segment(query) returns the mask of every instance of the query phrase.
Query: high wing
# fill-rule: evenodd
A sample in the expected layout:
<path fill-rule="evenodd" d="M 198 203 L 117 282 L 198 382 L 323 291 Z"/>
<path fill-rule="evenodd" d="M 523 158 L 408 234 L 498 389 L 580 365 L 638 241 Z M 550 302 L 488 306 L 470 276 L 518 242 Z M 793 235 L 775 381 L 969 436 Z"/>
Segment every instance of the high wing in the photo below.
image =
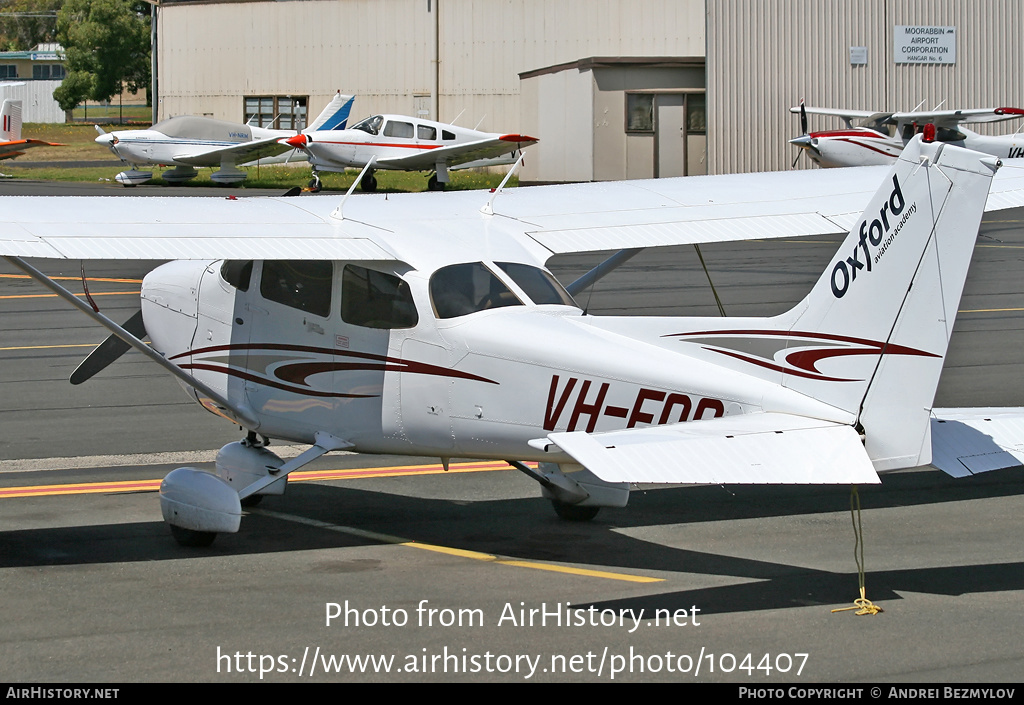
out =
<path fill-rule="evenodd" d="M 185 152 L 175 154 L 173 158 L 176 162 L 201 167 L 218 167 L 225 161 L 240 164 L 279 155 L 291 150 L 290 146 L 280 143 L 280 136 L 276 136 L 215 148 L 195 147 Z"/>
<path fill-rule="evenodd" d="M 847 127 L 852 127 L 852 121 L 856 119 L 861 120 L 867 119 L 880 114 L 869 111 L 847 110 L 838 109 L 809 107 L 803 107 L 803 113 L 809 114 L 839 117 L 844 121 Z M 795 106 L 790 109 L 790 113 L 801 114 L 801 106 Z"/>
<path fill-rule="evenodd" d="M 438 162 L 443 162 L 449 167 L 478 160 L 495 158 L 537 143 L 536 139 L 520 135 L 502 135 L 496 137 L 422 151 L 405 156 L 378 159 L 376 163 L 383 167 L 413 171 L 433 169 Z"/>
<path fill-rule="evenodd" d="M 60 197 L 6 197 L 0 219 L 0 255 L 84 259 L 325 259 L 401 260 L 401 243 L 411 242 L 421 247 L 425 224 L 453 221 L 502 224 L 514 237 L 538 250 L 541 261 L 559 253 L 847 233 L 888 171 L 888 166 L 843 169 L 712 176 L 532 187 L 504 190 L 493 201 L 493 217 L 480 213 L 489 195 L 478 191 L 449 192 L 441 199 L 430 193 L 369 195 L 352 198 L 345 204 L 344 219 L 332 216 L 340 200 L 334 196 L 227 199 L 127 197 L 111 199 Z M 995 175 L 986 210 L 997 210 L 1024 205 L 1024 171 L 1011 161 Z"/>
<path fill-rule="evenodd" d="M 899 124 L 916 122 L 920 125 L 928 123 L 933 123 L 940 127 L 953 127 L 961 123 L 978 123 L 997 122 L 1024 117 L 1024 109 L 1009 107 L 963 110 L 955 110 L 924 112 L 913 112 L 893 113 L 891 119 Z"/>
<path fill-rule="evenodd" d="M 549 441 L 606 482 L 657 483 L 791 484 L 876 484 L 880 482 L 858 434 L 851 426 L 778 413 L 760 413 L 601 433 L 569 432 L 548 434 Z"/>

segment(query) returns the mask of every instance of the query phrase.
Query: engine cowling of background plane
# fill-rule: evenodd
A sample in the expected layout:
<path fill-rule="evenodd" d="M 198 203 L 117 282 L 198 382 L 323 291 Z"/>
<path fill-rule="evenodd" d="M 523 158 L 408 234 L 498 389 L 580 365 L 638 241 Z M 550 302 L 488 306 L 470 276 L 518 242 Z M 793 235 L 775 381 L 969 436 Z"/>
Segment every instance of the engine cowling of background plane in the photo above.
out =
<path fill-rule="evenodd" d="M 238 493 L 231 485 L 216 475 L 190 467 L 182 467 L 171 472 L 164 478 L 160 488 L 160 501 L 163 517 L 168 524 L 197 532 L 220 533 L 236 533 L 239 529 L 242 511 Z"/>

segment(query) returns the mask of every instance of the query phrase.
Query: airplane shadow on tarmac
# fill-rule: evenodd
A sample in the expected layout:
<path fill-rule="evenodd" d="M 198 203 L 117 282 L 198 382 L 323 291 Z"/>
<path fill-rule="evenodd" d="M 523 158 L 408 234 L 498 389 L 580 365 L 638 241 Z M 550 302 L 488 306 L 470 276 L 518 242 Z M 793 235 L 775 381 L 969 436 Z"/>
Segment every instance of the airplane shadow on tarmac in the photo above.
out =
<path fill-rule="evenodd" d="M 372 545 L 377 541 L 275 517 L 266 510 L 427 543 L 521 559 L 591 565 L 601 570 L 672 571 L 739 578 L 751 582 L 637 597 L 594 604 L 598 609 L 687 609 L 697 603 L 705 614 L 851 603 L 859 581 L 855 571 L 839 573 L 800 566 L 676 548 L 629 536 L 616 529 L 805 515 L 849 511 L 850 495 L 848 487 L 768 486 L 702 486 L 634 492 L 626 510 L 605 510 L 591 524 L 558 521 L 545 500 L 539 498 L 468 502 L 417 498 L 328 485 L 304 483 L 290 486 L 286 496 L 266 498 L 260 508 L 245 517 L 239 534 L 220 536 L 209 549 L 183 549 L 173 542 L 164 523 L 152 522 L 0 532 L 0 568 L 170 560 Z M 860 489 L 864 511 L 1024 495 L 1024 478 L 1020 467 L 955 481 L 938 472 L 914 472 L 883 476 L 883 485 Z M 875 602 L 901 599 L 898 590 L 945 595 L 1024 590 L 1024 561 L 1003 563 L 868 571 L 869 597 Z M 336 565 L 338 573 L 375 569 L 364 560 Z"/>

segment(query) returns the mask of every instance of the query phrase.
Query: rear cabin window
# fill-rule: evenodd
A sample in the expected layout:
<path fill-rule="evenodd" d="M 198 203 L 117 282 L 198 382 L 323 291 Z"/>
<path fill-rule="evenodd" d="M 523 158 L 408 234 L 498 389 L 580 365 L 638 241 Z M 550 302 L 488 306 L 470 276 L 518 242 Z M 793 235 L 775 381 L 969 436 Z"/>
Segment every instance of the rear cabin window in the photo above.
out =
<path fill-rule="evenodd" d="M 502 263 L 497 264 L 527 295 L 533 303 L 540 305 L 545 304 L 554 304 L 578 307 L 570 295 L 557 281 L 551 274 L 537 267 L 519 263 Z"/>
<path fill-rule="evenodd" d="M 354 325 L 382 329 L 411 328 L 418 322 L 418 317 L 408 284 L 397 276 L 353 265 L 346 265 L 343 271 L 342 286 L 341 313 L 344 322 Z"/>
<path fill-rule="evenodd" d="M 431 276 L 429 287 L 432 304 L 436 315 L 440 319 L 448 319 L 490 309 L 523 304 L 482 262 L 453 265 L 440 269 Z"/>
<path fill-rule="evenodd" d="M 410 123 L 395 121 L 389 121 L 385 126 L 384 131 L 384 135 L 389 137 L 406 138 L 410 139 L 414 137 L 414 132 L 413 125 Z"/>
<path fill-rule="evenodd" d="M 253 261 L 246 261 L 228 260 L 223 262 L 220 270 L 220 274 L 223 280 L 235 288 L 247 293 L 250 283 L 253 265 Z"/>
<path fill-rule="evenodd" d="M 437 131 L 434 127 L 422 125 L 417 125 L 417 137 L 421 140 L 436 140 Z"/>
<path fill-rule="evenodd" d="M 329 316 L 332 296 L 333 263 L 321 261 L 278 261 L 268 260 L 264 261 L 260 287 L 261 295 L 266 299 L 309 313 L 324 317 Z"/>
<path fill-rule="evenodd" d="M 442 139 L 447 141 L 448 140 L 455 140 L 455 134 L 447 130 L 442 130 Z"/>

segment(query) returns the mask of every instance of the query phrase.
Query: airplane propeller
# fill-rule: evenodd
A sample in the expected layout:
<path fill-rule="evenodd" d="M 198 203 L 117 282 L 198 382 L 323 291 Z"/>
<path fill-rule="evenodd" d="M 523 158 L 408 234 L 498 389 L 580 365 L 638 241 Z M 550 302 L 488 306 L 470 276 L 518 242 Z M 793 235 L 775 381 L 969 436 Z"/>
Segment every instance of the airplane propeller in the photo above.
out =
<path fill-rule="evenodd" d="M 788 141 L 801 149 L 798 153 L 791 166 L 791 169 L 795 167 L 804 151 L 812 151 L 820 155 L 820 153 L 817 148 L 817 139 L 810 136 L 808 129 L 808 120 L 804 102 L 801 98 L 800 107 L 800 116 L 801 136 Z"/>

